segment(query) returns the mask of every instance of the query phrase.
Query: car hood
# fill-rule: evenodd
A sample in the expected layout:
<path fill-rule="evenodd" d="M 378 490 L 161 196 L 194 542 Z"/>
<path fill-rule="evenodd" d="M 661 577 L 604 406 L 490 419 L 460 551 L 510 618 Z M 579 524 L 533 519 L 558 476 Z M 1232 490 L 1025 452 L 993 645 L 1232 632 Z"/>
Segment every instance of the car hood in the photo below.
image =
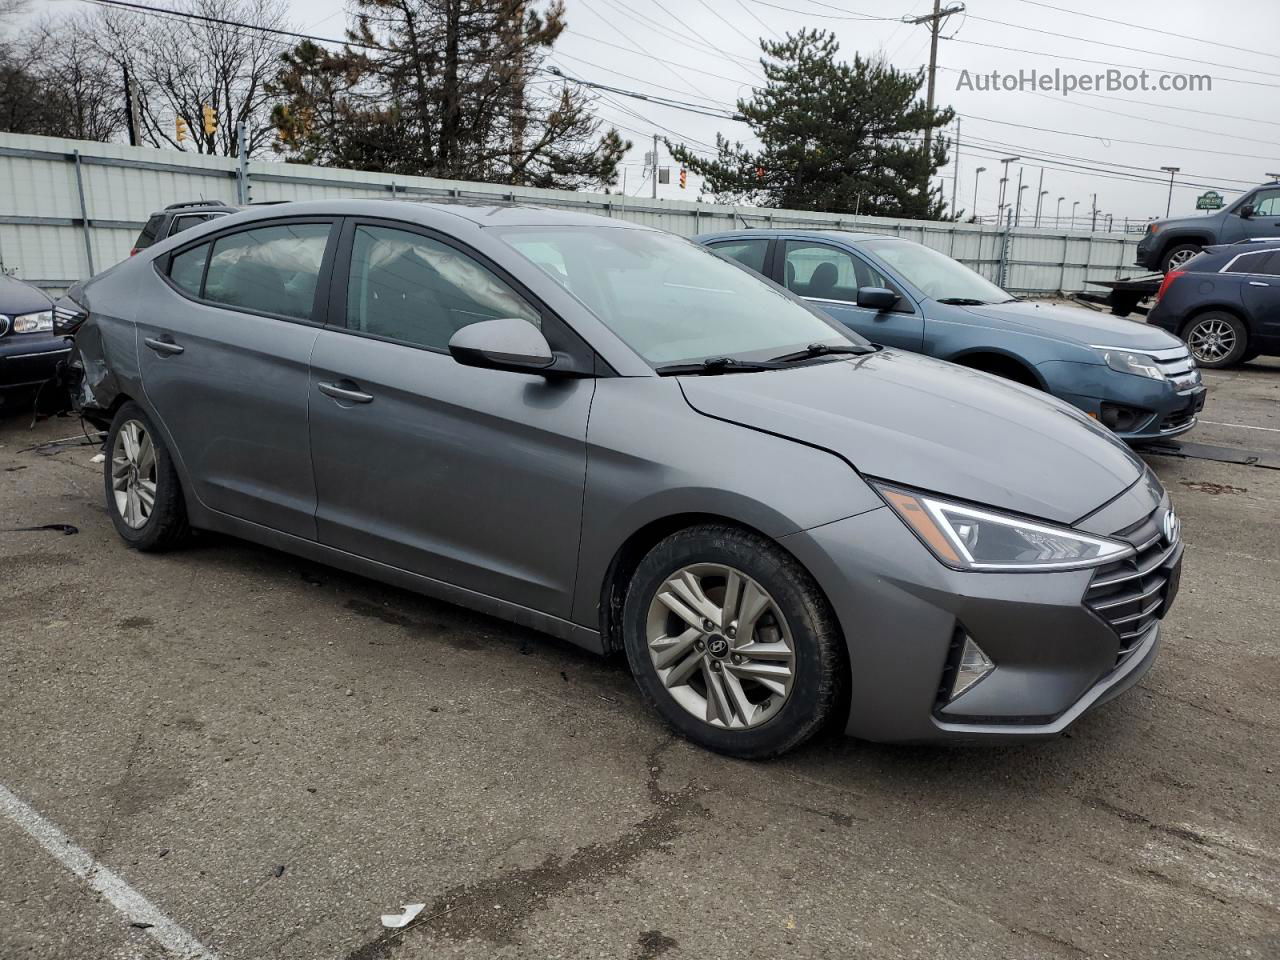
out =
<path fill-rule="evenodd" d="M 52 302 L 42 291 L 31 285 L 0 272 L 0 314 L 11 316 L 41 311 L 50 309 Z"/>
<path fill-rule="evenodd" d="M 966 500 L 1061 523 L 1073 523 L 1123 492 L 1143 475 L 1142 463 L 1116 437 L 1061 401 L 992 376 L 921 356 L 886 350 L 873 355 L 776 371 L 680 378 L 689 405 L 702 414 L 825 449 L 840 456 L 864 474 Z"/>
<path fill-rule="evenodd" d="M 1081 344 L 1120 347 L 1136 350 L 1162 350 L 1182 346 L 1181 341 L 1164 330 L 1142 323 L 1093 312 L 1087 309 L 1024 301 L 960 308 L 973 315 L 997 321 L 1050 337 L 1075 341 Z"/>

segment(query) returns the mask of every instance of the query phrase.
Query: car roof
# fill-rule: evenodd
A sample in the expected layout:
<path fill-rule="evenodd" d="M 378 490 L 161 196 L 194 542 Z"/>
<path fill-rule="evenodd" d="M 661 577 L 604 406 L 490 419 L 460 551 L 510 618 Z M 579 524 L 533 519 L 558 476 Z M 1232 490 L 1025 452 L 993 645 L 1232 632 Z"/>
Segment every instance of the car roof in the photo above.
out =
<path fill-rule="evenodd" d="M 633 222 L 613 219 L 607 216 L 531 205 L 459 199 L 390 199 L 372 198 L 294 201 L 241 208 L 235 218 L 237 222 L 293 216 L 364 216 L 397 219 L 428 224 L 447 218 L 463 219 L 481 228 L 500 226 L 577 226 L 605 228 L 653 229 Z"/>
<path fill-rule="evenodd" d="M 1204 248 L 1204 253 L 1212 257 L 1225 256 L 1232 258 L 1244 255 L 1280 250 L 1280 238 L 1253 238 L 1246 241 L 1239 241 L 1231 243 L 1211 245 Z"/>
<path fill-rule="evenodd" d="M 740 238 L 768 238 L 780 236 L 805 239 L 822 240 L 836 240 L 854 244 L 872 240 L 903 240 L 903 242 L 913 242 L 886 234 L 830 229 L 744 228 L 740 230 L 716 232 L 698 235 L 694 239 L 700 242 L 708 242 L 714 240 Z"/>

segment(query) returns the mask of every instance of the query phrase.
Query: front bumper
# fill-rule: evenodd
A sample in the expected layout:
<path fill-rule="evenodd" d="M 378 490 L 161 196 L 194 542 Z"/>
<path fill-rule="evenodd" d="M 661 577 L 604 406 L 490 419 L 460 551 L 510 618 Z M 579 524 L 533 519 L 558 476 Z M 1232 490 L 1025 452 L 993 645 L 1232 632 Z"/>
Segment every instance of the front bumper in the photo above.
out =
<path fill-rule="evenodd" d="M 1147 233 L 1139 242 L 1136 248 L 1135 264 L 1153 271 L 1158 270 L 1159 266 L 1157 259 L 1158 249 L 1157 234 Z"/>
<path fill-rule="evenodd" d="M 1058 734 L 1087 711 L 1125 692 L 1149 669 L 1158 651 L 1160 620 L 1176 592 L 1177 576 L 1170 573 L 1157 588 L 1161 605 L 1128 622 L 1141 628 L 1138 638 L 1122 639 L 1126 624 L 1113 624 L 1085 602 L 1097 575 L 1093 570 L 1005 574 L 956 572 L 942 566 L 887 507 L 787 537 L 782 542 L 814 574 L 832 602 L 847 640 L 852 690 L 845 730 L 852 736 L 883 742 L 916 742 L 1035 739 Z M 947 701 L 959 637 L 967 632 L 995 664 L 995 670 L 953 700 Z M 1151 497 L 1130 492 L 1134 502 L 1151 512 Z M 1170 561 L 1175 570 L 1181 562 L 1180 548 Z"/>
<path fill-rule="evenodd" d="M 53 378 L 58 364 L 67 358 L 71 349 L 71 341 L 65 338 L 46 333 L 30 333 L 18 334 L 10 333 L 0 338 L 0 389 L 37 386 Z"/>
<path fill-rule="evenodd" d="M 1193 428 L 1205 403 L 1207 392 L 1197 373 L 1195 385 L 1180 388 L 1169 380 L 1160 381 L 1118 372 L 1103 364 L 1091 364 L 1063 361 L 1051 361 L 1038 366 L 1052 394 L 1070 403 L 1112 429 L 1119 438 L 1129 443 L 1134 443 L 1177 436 Z M 1107 420 L 1118 413 L 1120 418 L 1120 426 L 1112 426 Z"/>

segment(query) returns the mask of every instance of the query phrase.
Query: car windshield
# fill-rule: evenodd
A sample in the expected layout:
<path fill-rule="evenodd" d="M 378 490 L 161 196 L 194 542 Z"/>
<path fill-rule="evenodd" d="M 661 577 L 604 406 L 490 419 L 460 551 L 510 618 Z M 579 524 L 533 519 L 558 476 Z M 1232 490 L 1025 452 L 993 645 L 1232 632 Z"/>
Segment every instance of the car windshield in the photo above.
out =
<path fill-rule="evenodd" d="M 938 301 L 976 303 L 985 304 L 1007 302 L 1016 298 L 957 261 L 935 250 L 917 243 L 895 239 L 865 241 L 858 247 L 869 252 L 881 260 L 927 296 Z"/>
<path fill-rule="evenodd" d="M 844 344 L 865 342 L 832 326 L 815 312 L 749 271 L 690 241 L 658 231 L 620 227 L 508 227 L 495 230 L 503 240 L 557 281 L 645 360 L 655 366 L 728 358 L 739 360 L 766 359 L 817 343 Z"/>

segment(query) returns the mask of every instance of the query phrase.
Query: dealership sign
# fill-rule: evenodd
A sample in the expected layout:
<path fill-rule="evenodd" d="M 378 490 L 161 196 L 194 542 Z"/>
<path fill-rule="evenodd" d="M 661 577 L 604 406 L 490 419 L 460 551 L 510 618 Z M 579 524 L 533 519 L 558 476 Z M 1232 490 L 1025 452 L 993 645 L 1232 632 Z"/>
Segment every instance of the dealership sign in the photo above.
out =
<path fill-rule="evenodd" d="M 1221 209 L 1224 205 L 1223 197 L 1217 191 L 1209 190 L 1203 194 L 1197 199 L 1196 210 L 1216 210 Z"/>

